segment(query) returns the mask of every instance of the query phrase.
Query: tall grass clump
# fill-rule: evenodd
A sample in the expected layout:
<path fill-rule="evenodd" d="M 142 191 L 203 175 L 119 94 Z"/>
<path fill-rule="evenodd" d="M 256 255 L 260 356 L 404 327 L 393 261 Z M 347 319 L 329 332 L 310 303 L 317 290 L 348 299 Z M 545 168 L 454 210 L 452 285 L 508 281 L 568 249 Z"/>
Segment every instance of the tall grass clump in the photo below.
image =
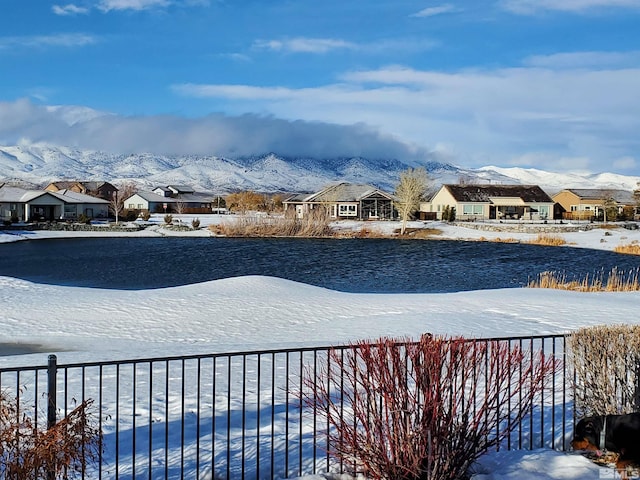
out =
<path fill-rule="evenodd" d="M 529 281 L 528 288 L 544 288 L 588 292 L 625 292 L 640 291 L 640 268 L 633 269 L 627 272 L 619 271 L 615 266 L 610 272 L 606 273 L 602 271 L 591 275 L 587 275 L 582 278 L 575 278 L 569 279 L 565 272 L 551 271 L 546 271 L 541 273 L 534 279 Z"/>
<path fill-rule="evenodd" d="M 561 246 L 566 244 L 565 239 L 561 237 L 556 235 L 542 234 L 538 234 L 535 238 L 528 241 L 526 243 L 530 244 L 548 246 Z"/>
<path fill-rule="evenodd" d="M 630 243 L 632 244 L 622 245 L 617 246 L 614 248 L 614 252 L 624 254 L 636 255 L 640 255 L 640 244 L 636 243 Z"/>
<path fill-rule="evenodd" d="M 233 222 L 230 222 L 215 226 L 215 232 L 222 235 L 230 237 L 275 237 L 279 236 L 286 237 L 324 237 L 332 235 L 329 216 L 321 212 L 316 213 L 312 212 L 301 219 L 294 216 L 276 216 L 242 217 Z"/>

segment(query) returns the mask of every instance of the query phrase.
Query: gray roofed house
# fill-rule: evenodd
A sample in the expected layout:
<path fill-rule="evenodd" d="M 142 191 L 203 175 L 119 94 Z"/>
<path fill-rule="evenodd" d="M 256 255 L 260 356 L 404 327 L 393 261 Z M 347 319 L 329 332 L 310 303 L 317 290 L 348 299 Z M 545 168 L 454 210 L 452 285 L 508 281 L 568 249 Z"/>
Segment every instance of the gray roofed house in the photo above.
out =
<path fill-rule="evenodd" d="M 85 215 L 90 218 L 107 218 L 109 214 L 109 201 L 65 189 L 54 192 L 42 190 L 29 190 L 4 185 L 0 185 L 0 218 L 4 221 L 43 221 L 76 219 L 81 215 Z"/>
<path fill-rule="evenodd" d="M 324 208 L 328 211 L 331 218 L 342 219 L 357 219 L 361 220 L 376 219 L 391 219 L 396 218 L 397 214 L 393 206 L 393 196 L 373 186 L 365 184 L 338 183 L 326 187 L 318 192 L 307 194 L 295 194 L 283 201 L 285 212 L 295 210 L 297 217 L 302 218 L 320 208 Z"/>
<path fill-rule="evenodd" d="M 193 188 L 185 186 L 174 186 L 157 187 L 152 191 L 140 191 L 130 197 L 124 201 L 124 208 L 129 211 L 134 211 L 138 213 L 142 211 L 147 211 L 151 213 L 185 213 L 189 214 L 200 213 L 212 213 L 214 194 L 205 192 L 195 192 Z"/>
<path fill-rule="evenodd" d="M 554 201 L 538 185 L 527 185 L 471 184 L 467 185 L 451 184 L 444 184 L 434 195 L 429 202 L 423 202 L 419 211 L 435 213 L 437 219 L 441 219 L 445 209 L 455 208 L 455 218 L 462 220 L 492 219 L 545 220 L 553 218 L 553 209 Z"/>

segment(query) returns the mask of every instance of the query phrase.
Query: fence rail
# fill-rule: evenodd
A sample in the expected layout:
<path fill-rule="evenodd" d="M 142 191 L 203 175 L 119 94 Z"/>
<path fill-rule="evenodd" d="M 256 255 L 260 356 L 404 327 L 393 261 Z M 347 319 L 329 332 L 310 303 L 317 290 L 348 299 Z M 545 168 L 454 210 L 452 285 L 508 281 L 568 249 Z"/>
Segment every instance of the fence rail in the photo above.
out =
<path fill-rule="evenodd" d="M 94 412 L 103 435 L 102 453 L 98 463 L 81 474 L 84 479 L 160 479 L 191 478 L 240 479 L 285 478 L 345 469 L 328 454 L 328 422 L 316 408 L 305 405 L 303 392 L 310 384 L 303 380 L 324 381 L 332 348 L 347 350 L 350 346 L 244 352 L 89 363 L 57 364 L 55 356 L 50 356 L 47 366 L 0 369 L 0 389 L 7 398 L 17 398 L 22 414 L 30 415 L 44 429 L 65 416 L 78 404 L 88 398 L 94 401 Z M 562 450 L 567 448 L 567 435 L 574 423 L 573 404 L 570 386 L 573 374 L 565 363 L 545 388 L 543 396 L 529 406 L 525 420 L 514 427 L 507 418 L 499 428 L 514 428 L 498 448 L 511 449 L 530 449 L 544 447 Z M 561 335 L 472 340 L 476 342 L 506 342 L 510 347 L 543 352 L 562 362 L 566 352 L 566 337 Z"/>

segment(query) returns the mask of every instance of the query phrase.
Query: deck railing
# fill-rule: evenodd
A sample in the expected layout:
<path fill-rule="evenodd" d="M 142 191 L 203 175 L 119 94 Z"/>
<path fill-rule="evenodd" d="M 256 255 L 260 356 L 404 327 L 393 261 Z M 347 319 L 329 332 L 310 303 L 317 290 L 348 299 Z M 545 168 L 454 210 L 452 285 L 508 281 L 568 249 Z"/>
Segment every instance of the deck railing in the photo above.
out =
<path fill-rule="evenodd" d="M 23 413 L 30 416 L 43 428 L 62 418 L 84 399 L 94 399 L 93 412 L 103 435 L 102 453 L 98 463 L 82 474 L 82 478 L 101 479 L 154 479 L 199 478 L 232 479 L 285 478 L 340 470 L 341 466 L 328 453 L 327 422 L 315 408 L 307 407 L 299 394 L 305 389 L 304 377 L 323 381 L 322 372 L 327 370 L 330 347 L 239 352 L 88 363 L 58 364 L 55 356 L 50 356 L 47 366 L 0 369 L 0 389 L 7 398 L 17 398 Z M 525 420 L 514 427 L 499 449 L 533 449 L 543 447 L 564 451 L 574 420 L 571 386 L 572 374 L 564 362 L 536 403 L 529 405 Z M 510 346 L 533 352 L 540 351 L 561 361 L 565 358 L 566 340 L 565 335 L 550 335 L 473 340 L 477 342 L 506 342 Z"/>

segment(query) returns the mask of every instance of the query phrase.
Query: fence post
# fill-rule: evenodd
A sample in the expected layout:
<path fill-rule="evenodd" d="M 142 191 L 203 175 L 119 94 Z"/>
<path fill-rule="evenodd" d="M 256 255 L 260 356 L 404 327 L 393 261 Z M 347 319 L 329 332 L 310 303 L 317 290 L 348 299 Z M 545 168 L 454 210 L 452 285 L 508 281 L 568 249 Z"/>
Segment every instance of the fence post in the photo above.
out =
<path fill-rule="evenodd" d="M 48 382 L 47 393 L 47 429 L 53 428 L 56 424 L 57 398 L 57 356 L 51 353 L 48 358 L 47 378 Z M 55 471 L 49 470 L 47 473 L 47 480 L 55 480 Z"/>
<path fill-rule="evenodd" d="M 47 429 L 54 427 L 56 423 L 57 399 L 57 359 L 56 355 L 51 354 L 48 358 L 48 366 L 47 371 L 48 385 L 47 396 L 48 400 L 47 405 Z"/>

